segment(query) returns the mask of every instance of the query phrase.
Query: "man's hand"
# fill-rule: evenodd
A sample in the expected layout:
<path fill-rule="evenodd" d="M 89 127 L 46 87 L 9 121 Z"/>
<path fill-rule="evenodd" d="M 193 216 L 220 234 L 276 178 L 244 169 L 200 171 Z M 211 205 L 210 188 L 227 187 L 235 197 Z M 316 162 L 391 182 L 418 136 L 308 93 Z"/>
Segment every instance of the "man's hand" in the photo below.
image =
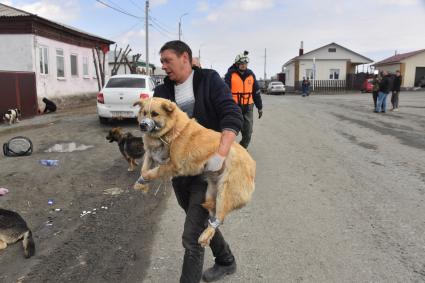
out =
<path fill-rule="evenodd" d="M 259 109 L 258 112 L 258 118 L 260 119 L 261 118 L 263 114 L 263 110 L 261 109 Z"/>
<path fill-rule="evenodd" d="M 204 171 L 210 171 L 214 172 L 219 171 L 222 167 L 225 159 L 226 158 L 217 153 L 215 153 L 206 163 Z"/>

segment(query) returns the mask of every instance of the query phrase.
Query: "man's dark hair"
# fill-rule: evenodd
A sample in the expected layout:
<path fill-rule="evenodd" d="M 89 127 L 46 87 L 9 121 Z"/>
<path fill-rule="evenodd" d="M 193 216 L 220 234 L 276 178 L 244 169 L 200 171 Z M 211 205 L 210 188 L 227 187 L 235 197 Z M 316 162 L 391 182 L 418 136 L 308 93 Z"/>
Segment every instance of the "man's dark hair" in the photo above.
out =
<path fill-rule="evenodd" d="M 159 52 L 160 53 L 161 53 L 166 50 L 170 49 L 174 51 L 179 57 L 185 52 L 187 52 L 189 57 L 190 63 L 192 62 L 192 52 L 190 48 L 187 44 L 182 41 L 178 40 L 174 40 L 166 43 L 162 46 Z"/>

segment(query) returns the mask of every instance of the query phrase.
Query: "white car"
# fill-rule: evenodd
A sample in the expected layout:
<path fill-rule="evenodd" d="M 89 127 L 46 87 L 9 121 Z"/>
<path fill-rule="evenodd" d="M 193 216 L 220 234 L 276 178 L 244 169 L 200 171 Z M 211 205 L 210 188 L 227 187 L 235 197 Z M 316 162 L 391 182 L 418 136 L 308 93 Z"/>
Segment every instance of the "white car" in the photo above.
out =
<path fill-rule="evenodd" d="M 267 88 L 267 93 L 270 94 L 283 94 L 284 96 L 286 89 L 285 91 L 285 87 L 283 83 L 279 81 L 274 81 L 270 82 Z"/>
<path fill-rule="evenodd" d="M 109 78 L 102 90 L 97 95 L 97 110 L 100 122 L 103 124 L 108 122 L 108 120 L 113 119 L 136 118 L 138 114 L 139 106 L 133 107 L 134 103 L 142 98 L 152 97 L 155 85 L 151 77 L 146 75 L 130 74 L 125 75 L 116 75 Z"/>

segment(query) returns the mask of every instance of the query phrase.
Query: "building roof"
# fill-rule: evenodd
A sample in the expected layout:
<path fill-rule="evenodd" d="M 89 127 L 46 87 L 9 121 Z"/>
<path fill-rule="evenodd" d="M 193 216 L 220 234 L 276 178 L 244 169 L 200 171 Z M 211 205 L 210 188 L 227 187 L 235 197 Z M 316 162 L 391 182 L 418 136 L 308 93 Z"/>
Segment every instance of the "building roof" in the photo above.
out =
<path fill-rule="evenodd" d="M 386 65 L 391 64 L 401 63 L 401 61 L 408 58 L 416 55 L 420 53 L 425 52 L 425 49 L 421 49 L 421 50 L 414 51 L 406 53 L 398 54 L 395 55 L 387 58 L 374 64 L 374 66 Z"/>
<path fill-rule="evenodd" d="M 46 19 L 37 15 L 0 3 L 0 19 L 2 23 L 0 26 L 0 33 L 26 33 L 28 30 L 28 26 L 24 27 L 26 32 L 22 32 L 23 28 L 20 26 L 16 26 L 10 27 L 3 23 L 8 22 L 17 22 L 26 21 L 37 22 L 45 26 L 56 29 L 63 33 L 64 32 L 77 36 L 84 38 L 86 40 L 90 40 L 103 43 L 104 44 L 113 44 L 114 42 L 108 39 L 103 38 L 98 36 L 61 23 Z M 31 33 L 35 33 L 33 28 Z M 20 31 L 20 27 L 22 30 Z"/>
<path fill-rule="evenodd" d="M 373 61 L 373 60 L 349 49 L 338 44 L 334 42 L 331 43 L 315 49 L 303 54 L 304 55 L 297 56 L 291 59 L 282 66 L 286 66 L 297 60 L 304 59 L 302 58 L 306 55 L 310 54 L 320 49 L 325 48 L 329 46 L 334 45 L 338 46 L 338 47 L 346 50 L 347 51 L 352 53 L 365 59 L 365 61 L 369 61 L 366 63 L 372 63 Z"/>

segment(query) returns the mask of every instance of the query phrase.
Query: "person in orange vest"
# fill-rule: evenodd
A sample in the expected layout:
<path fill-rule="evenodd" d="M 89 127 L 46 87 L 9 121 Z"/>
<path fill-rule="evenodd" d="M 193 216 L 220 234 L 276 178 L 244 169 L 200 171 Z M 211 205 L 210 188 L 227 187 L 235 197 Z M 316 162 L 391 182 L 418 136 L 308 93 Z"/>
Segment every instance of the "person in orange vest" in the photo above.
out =
<path fill-rule="evenodd" d="M 234 63 L 228 70 L 225 76 L 225 81 L 231 90 L 234 101 L 238 104 L 242 111 L 243 117 L 244 119 L 241 131 L 242 137 L 240 144 L 245 148 L 247 148 L 250 142 L 253 129 L 253 113 L 254 103 L 258 111 L 258 118 L 260 119 L 263 113 L 262 106 L 262 101 L 258 82 L 253 71 L 247 68 L 249 62 L 248 51 L 244 51 L 244 53 L 237 55 Z"/>

